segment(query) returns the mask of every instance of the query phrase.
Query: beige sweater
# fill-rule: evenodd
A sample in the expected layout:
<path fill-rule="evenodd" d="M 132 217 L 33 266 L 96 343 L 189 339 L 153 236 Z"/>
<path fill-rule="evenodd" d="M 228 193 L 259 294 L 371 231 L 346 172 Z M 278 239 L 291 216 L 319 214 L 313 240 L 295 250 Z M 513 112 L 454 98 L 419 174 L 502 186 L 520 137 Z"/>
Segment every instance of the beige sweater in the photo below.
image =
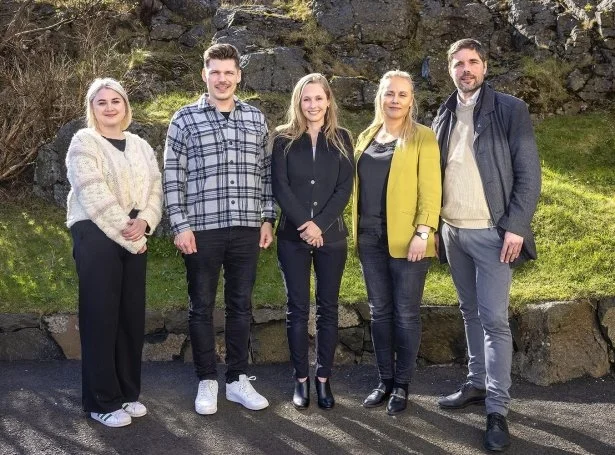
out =
<path fill-rule="evenodd" d="M 474 131 L 473 116 L 474 104 L 466 105 L 458 103 L 456 114 L 457 121 L 451 134 L 445 176 L 443 184 L 443 206 L 441 212 L 442 219 L 447 223 L 458 228 L 475 229 L 488 228 L 491 224 L 491 218 L 484 191 L 483 185 L 474 155 Z"/>
<path fill-rule="evenodd" d="M 112 240 L 133 253 L 137 253 L 147 241 L 145 237 L 133 242 L 123 238 L 121 231 L 125 228 L 129 220 L 128 214 L 134 209 L 139 210 L 138 218 L 146 221 L 150 228 L 149 233 L 153 231 L 161 220 L 162 198 L 161 176 L 153 150 L 147 142 L 136 135 L 125 131 L 126 147 L 124 153 L 119 150 L 92 128 L 85 128 L 78 131 L 73 138 L 69 147 L 66 158 L 67 174 L 71 187 L 67 202 L 67 227 L 81 220 L 91 220 Z"/>

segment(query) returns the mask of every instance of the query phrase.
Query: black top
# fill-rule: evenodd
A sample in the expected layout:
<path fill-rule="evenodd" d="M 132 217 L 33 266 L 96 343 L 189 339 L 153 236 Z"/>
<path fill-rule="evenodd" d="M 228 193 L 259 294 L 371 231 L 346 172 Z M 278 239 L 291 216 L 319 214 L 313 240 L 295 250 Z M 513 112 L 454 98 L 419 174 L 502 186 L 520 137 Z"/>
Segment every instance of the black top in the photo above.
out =
<path fill-rule="evenodd" d="M 272 184 L 274 197 L 282 211 L 276 232 L 278 237 L 290 240 L 302 241 L 297 227 L 311 219 L 322 231 L 325 242 L 341 240 L 349 234 L 343 219 L 343 213 L 352 192 L 354 169 L 351 138 L 345 130 L 338 130 L 337 134 L 345 145 L 346 154 L 326 140 L 322 132 L 318 135 L 315 156 L 309 134 L 305 133 L 295 141 L 285 150 L 290 140 L 279 136 L 274 139 L 272 155 Z"/>
<path fill-rule="evenodd" d="M 219 112 L 224 116 L 226 120 L 228 120 L 230 116 L 231 111 L 225 112 L 221 112 L 223 111 Z"/>
<path fill-rule="evenodd" d="M 113 146 L 122 152 L 126 151 L 125 150 L 126 144 L 126 139 L 114 139 L 103 136 L 106 140 L 110 142 Z"/>
<path fill-rule="evenodd" d="M 393 153 L 396 145 L 396 140 L 384 144 L 373 141 L 371 143 L 360 157 L 358 162 L 359 194 L 359 230 L 377 230 L 381 232 L 386 232 L 386 191 Z"/>

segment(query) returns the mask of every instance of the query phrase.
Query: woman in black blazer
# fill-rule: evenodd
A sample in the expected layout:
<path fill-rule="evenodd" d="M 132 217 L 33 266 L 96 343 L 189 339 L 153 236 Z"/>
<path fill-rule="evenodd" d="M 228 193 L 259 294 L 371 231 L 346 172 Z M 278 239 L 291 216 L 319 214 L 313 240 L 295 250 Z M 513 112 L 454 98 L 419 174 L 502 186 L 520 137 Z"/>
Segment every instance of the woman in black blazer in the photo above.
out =
<path fill-rule="evenodd" d="M 281 211 L 276 233 L 278 238 L 277 247 L 278 260 L 287 291 L 287 332 L 295 379 L 293 403 L 296 408 L 303 409 L 309 406 L 309 370 L 308 353 L 309 343 L 308 326 L 310 299 L 310 276 L 313 262 L 316 279 L 316 371 L 315 384 L 320 408 L 331 409 L 335 402 L 330 386 L 330 377 L 337 340 L 339 291 L 347 254 L 347 228 L 343 219 L 343 212 L 351 195 L 354 172 L 351 135 L 337 124 L 337 106 L 326 78 L 318 73 L 305 76 L 294 87 L 286 123 L 276 128 L 272 143 L 272 166 L 273 192 Z"/>

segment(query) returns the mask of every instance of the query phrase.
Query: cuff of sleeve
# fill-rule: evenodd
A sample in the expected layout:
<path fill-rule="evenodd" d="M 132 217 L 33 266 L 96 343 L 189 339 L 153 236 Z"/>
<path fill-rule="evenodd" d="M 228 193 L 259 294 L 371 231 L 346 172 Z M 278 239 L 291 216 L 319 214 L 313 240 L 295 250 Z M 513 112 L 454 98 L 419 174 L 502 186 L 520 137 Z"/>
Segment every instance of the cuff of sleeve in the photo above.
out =
<path fill-rule="evenodd" d="M 431 213 L 422 213 L 420 212 L 415 215 L 414 224 L 416 226 L 421 225 L 425 225 L 430 227 L 437 231 L 439 223 L 439 214 Z"/>
<path fill-rule="evenodd" d="M 262 220 L 263 224 L 264 222 L 268 222 L 272 224 L 273 225 L 275 225 L 276 219 L 277 218 L 268 217 L 264 217 Z"/>

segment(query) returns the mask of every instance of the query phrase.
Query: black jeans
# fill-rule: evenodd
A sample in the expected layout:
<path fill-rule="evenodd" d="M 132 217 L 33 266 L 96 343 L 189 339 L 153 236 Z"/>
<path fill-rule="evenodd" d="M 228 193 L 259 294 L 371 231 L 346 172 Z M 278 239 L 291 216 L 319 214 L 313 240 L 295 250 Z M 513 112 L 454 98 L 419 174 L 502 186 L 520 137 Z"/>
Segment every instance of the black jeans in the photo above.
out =
<path fill-rule="evenodd" d="M 248 227 L 231 227 L 212 230 L 194 232 L 198 252 L 184 256 L 190 302 L 189 311 L 189 328 L 196 374 L 200 380 L 217 378 L 215 343 L 215 330 L 213 322 L 213 313 L 221 267 L 224 271 L 225 333 L 227 373 L 226 382 L 238 381 L 238 375 L 246 373 L 248 362 L 248 351 L 252 313 L 251 300 L 258 262 L 260 229 Z"/>
<path fill-rule="evenodd" d="M 426 275 L 430 264 L 429 257 L 417 262 L 410 262 L 403 258 L 393 258 L 389 254 L 386 234 L 370 233 L 359 233 L 358 242 L 359 256 L 366 285 L 371 315 L 371 333 L 380 379 L 393 379 L 396 383 L 405 384 L 409 383 L 414 373 L 421 336 L 420 308 Z"/>
<path fill-rule="evenodd" d="M 314 265 L 316 296 L 316 347 L 317 355 L 316 376 L 330 378 L 337 341 L 338 321 L 338 299 L 342 276 L 347 255 L 347 244 L 346 239 L 324 244 L 321 248 L 315 248 L 302 241 L 278 239 L 277 250 L 279 265 L 285 283 L 287 294 L 287 334 L 295 378 L 309 377 L 309 364 L 308 355 L 309 343 L 308 326 L 310 302 L 310 280 L 312 261 Z"/>
<path fill-rule="evenodd" d="M 82 356 L 82 402 L 84 411 L 104 413 L 116 411 L 125 402 L 137 401 L 140 393 L 141 377 L 141 359 L 144 337 L 145 305 L 145 288 L 147 253 L 134 255 L 110 239 L 90 220 L 76 222 L 71 228 L 73 240 L 73 254 L 79 279 L 79 322 Z"/>

